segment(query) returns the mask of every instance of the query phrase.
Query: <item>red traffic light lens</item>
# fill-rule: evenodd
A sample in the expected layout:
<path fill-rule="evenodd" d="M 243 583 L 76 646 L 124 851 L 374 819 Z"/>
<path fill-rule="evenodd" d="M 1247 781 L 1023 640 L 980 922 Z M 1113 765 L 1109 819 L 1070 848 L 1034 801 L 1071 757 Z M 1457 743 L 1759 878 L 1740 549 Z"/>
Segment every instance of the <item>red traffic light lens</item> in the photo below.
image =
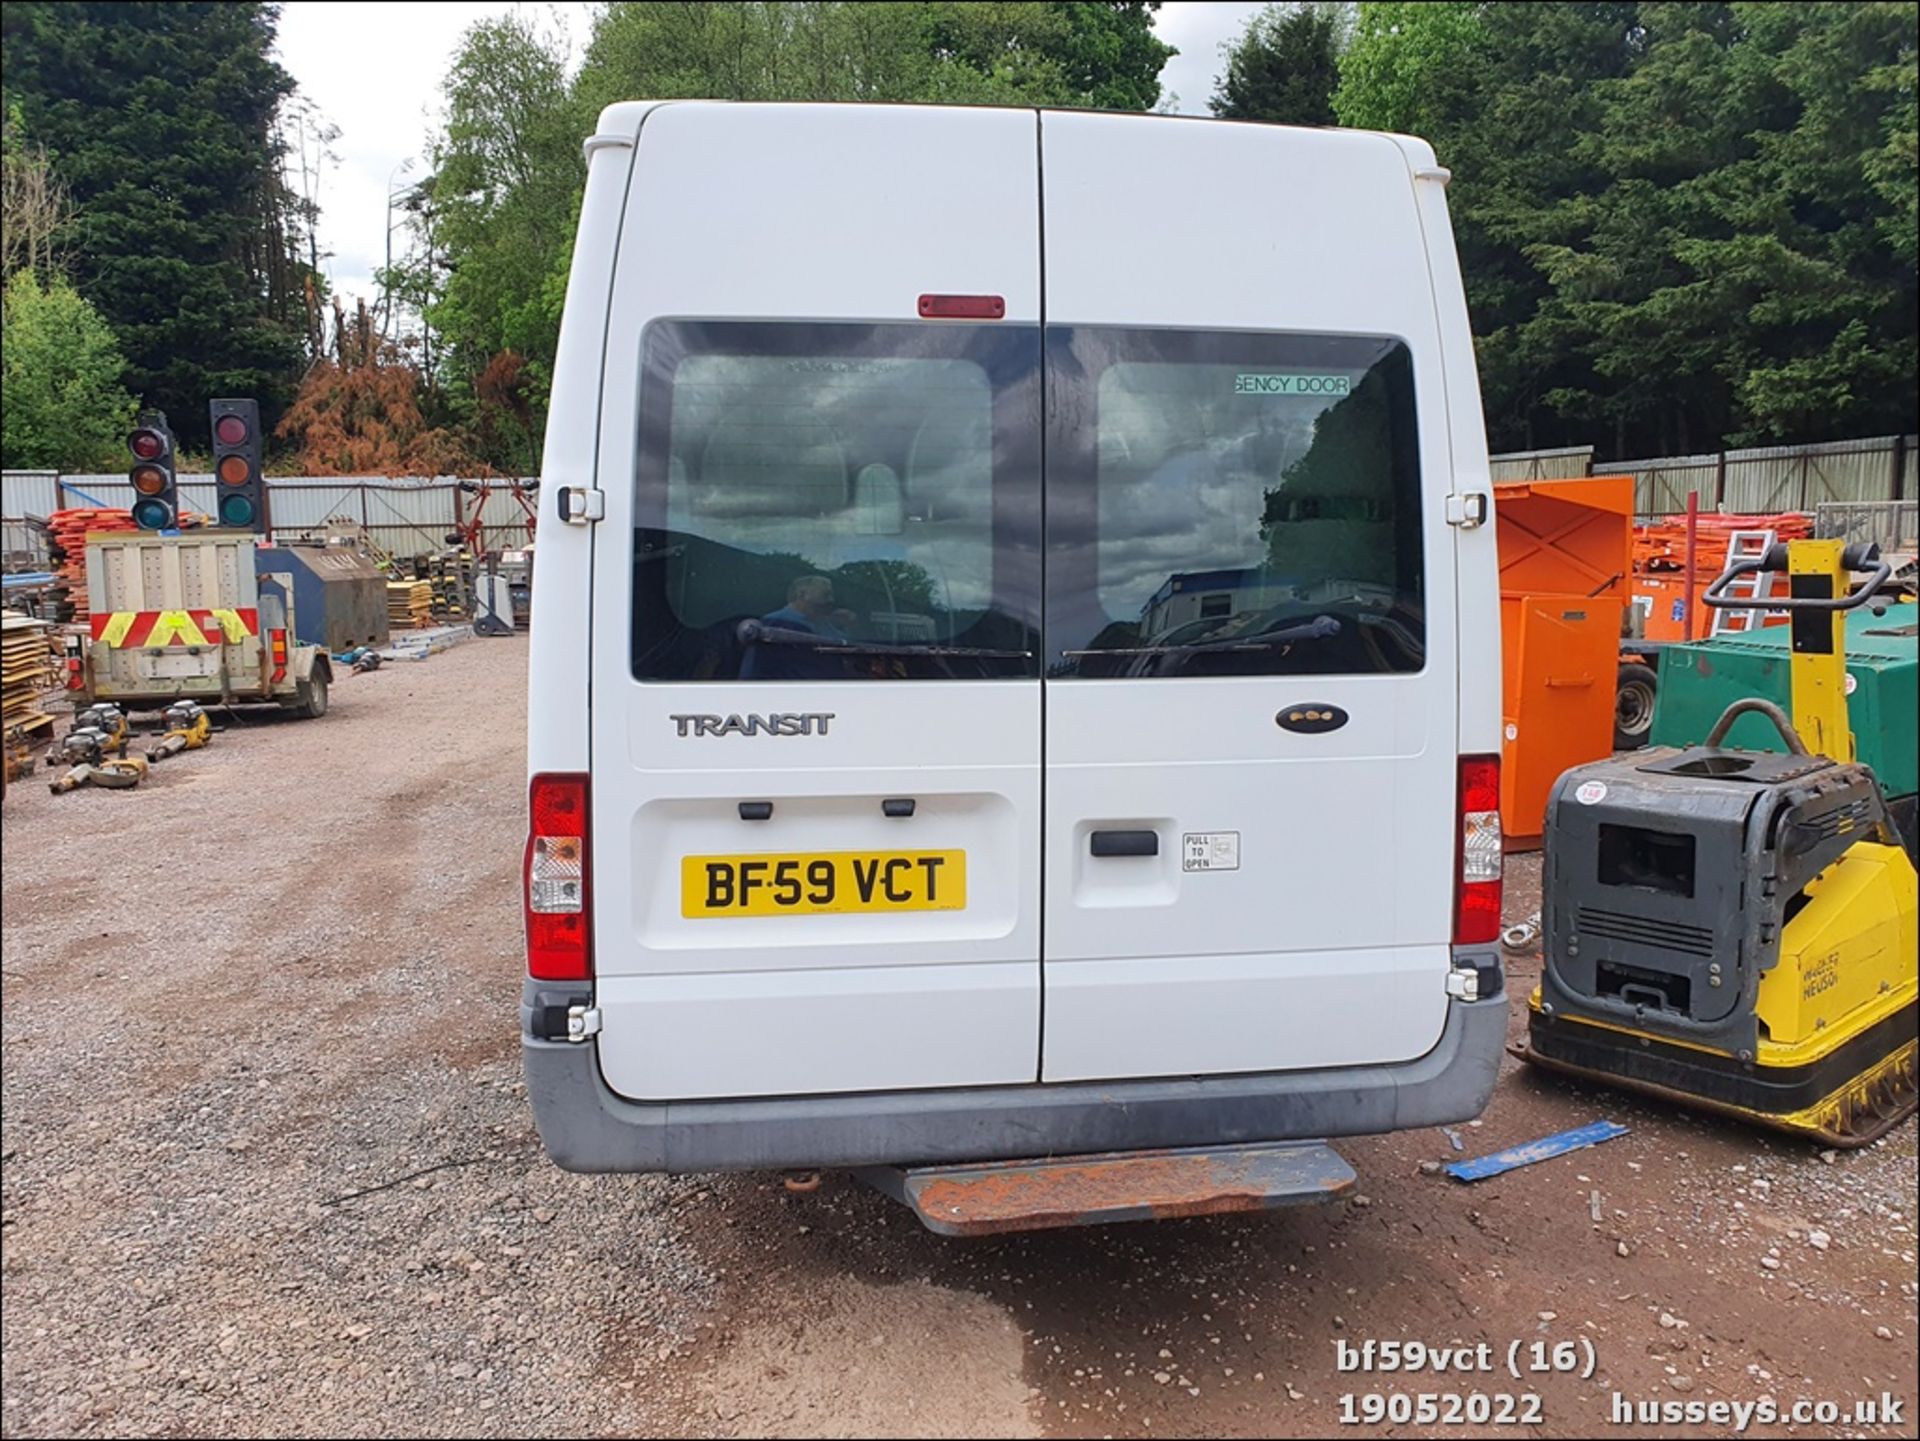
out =
<path fill-rule="evenodd" d="M 249 437 L 249 429 L 245 421 L 237 415 L 227 415 L 219 418 L 215 426 L 215 435 L 218 442 L 223 445 L 237 446 L 245 443 Z"/>
<path fill-rule="evenodd" d="M 167 486 L 167 475 L 158 466 L 143 465 L 134 468 L 130 475 L 130 480 L 135 490 L 144 496 L 156 496 L 162 494 Z"/>
<path fill-rule="evenodd" d="M 155 460 L 166 454 L 167 446 L 165 439 L 158 431 L 146 428 L 133 431 L 128 440 L 129 447 L 135 457 L 141 460 Z"/>
<path fill-rule="evenodd" d="M 246 458 L 239 455 L 229 455 L 221 459 L 217 468 L 217 476 L 222 483 L 236 486 L 244 484 L 249 480 L 251 468 Z"/>

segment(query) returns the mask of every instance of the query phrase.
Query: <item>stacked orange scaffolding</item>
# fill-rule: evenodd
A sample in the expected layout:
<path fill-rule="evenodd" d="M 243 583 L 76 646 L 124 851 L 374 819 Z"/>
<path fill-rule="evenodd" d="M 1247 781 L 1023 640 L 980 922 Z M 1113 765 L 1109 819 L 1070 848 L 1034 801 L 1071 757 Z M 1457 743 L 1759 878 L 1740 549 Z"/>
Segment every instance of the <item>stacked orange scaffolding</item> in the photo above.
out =
<path fill-rule="evenodd" d="M 78 507 L 56 510 L 48 518 L 51 559 L 65 593 L 65 601 L 58 606 L 57 619 L 84 624 L 89 620 L 85 550 L 85 540 L 88 533 L 108 531 L 125 531 L 136 529 L 127 510 L 101 507 Z"/>
<path fill-rule="evenodd" d="M 1711 627 L 1710 613 L 1701 607 L 1699 597 L 1724 568 L 1731 536 L 1738 531 L 1773 531 L 1781 542 L 1812 535 L 1812 516 L 1800 513 L 1741 515 L 1702 512 L 1698 515 L 1694 575 L 1686 577 L 1686 517 L 1678 514 L 1634 527 L 1633 552 L 1633 601 L 1644 613 L 1644 639 L 1659 642 L 1686 640 L 1685 605 L 1693 608 L 1692 639 L 1705 638 Z M 1784 623 L 1784 614 L 1768 618 L 1767 623 Z"/>

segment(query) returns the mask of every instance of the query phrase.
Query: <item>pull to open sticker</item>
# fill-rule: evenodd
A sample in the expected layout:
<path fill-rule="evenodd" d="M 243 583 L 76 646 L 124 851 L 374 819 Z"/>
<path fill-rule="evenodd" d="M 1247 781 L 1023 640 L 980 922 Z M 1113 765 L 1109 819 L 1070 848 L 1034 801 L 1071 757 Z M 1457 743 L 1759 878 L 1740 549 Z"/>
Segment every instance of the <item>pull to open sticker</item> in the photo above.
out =
<path fill-rule="evenodd" d="M 1345 396 L 1351 392 L 1352 380 L 1347 375 L 1279 373 L 1242 373 L 1235 376 L 1234 393 L 1241 395 L 1309 396 Z"/>

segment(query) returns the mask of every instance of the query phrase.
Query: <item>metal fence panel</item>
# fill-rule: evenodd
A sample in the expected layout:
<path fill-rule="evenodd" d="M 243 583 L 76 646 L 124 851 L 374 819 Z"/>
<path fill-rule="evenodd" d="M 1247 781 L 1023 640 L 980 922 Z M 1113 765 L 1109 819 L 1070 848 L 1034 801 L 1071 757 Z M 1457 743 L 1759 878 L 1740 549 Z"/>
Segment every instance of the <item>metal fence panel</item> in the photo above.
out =
<path fill-rule="evenodd" d="M 1727 453 L 1726 509 L 1737 512 L 1812 511 L 1821 503 L 1886 500 L 1894 497 L 1894 463 L 1897 456 L 1904 463 L 1914 447 L 1910 439 L 1903 445 L 1896 437 L 1798 447 L 1772 447 Z"/>
<path fill-rule="evenodd" d="M 408 555 L 444 549 L 455 519 L 457 478 L 315 477 L 268 477 L 270 505 L 274 533 L 289 538 L 324 534 L 331 522 L 365 527 L 375 542 L 391 552 Z M 44 472 L 6 472 L 6 520 L 29 513 L 43 516 L 58 508 L 93 504 L 126 509 L 135 496 L 123 474 L 57 476 Z M 212 475 L 184 474 L 178 478 L 182 507 L 201 514 L 211 514 L 216 498 Z M 7 550 L 13 550 L 16 528 L 25 547 L 25 527 L 7 526 Z M 524 531 L 512 543 L 524 543 Z"/>
<path fill-rule="evenodd" d="M 1719 458 L 1716 454 L 1636 460 L 1609 461 L 1597 467 L 1600 474 L 1631 475 L 1635 478 L 1635 511 L 1643 515 L 1660 515 L 1684 512 L 1689 491 L 1698 491 L 1703 509 L 1713 509 Z"/>
<path fill-rule="evenodd" d="M 1817 507 L 1814 534 L 1819 537 L 1844 539 L 1850 542 L 1875 542 L 1889 553 L 1911 554 L 1920 549 L 1920 500 L 1823 503 Z"/>
<path fill-rule="evenodd" d="M 1880 501 L 1915 495 L 1917 438 L 1891 436 L 1799 446 L 1759 448 L 1708 455 L 1596 462 L 1596 473 L 1632 473 L 1636 478 L 1636 509 L 1645 515 L 1682 513 L 1689 490 L 1698 492 L 1703 509 L 1742 514 L 1813 511 L 1822 503 Z"/>
<path fill-rule="evenodd" d="M 131 507 L 135 494 L 124 473 L 99 475 L 61 475 L 60 480 L 62 493 L 61 506 L 68 507 L 95 505 L 123 509 Z M 177 476 L 180 502 L 184 509 L 206 515 L 211 515 L 215 502 L 214 480 L 210 473 L 182 473 Z"/>
<path fill-rule="evenodd" d="M 1592 474 L 1593 445 L 1500 454 L 1490 457 L 1490 473 L 1493 480 L 1534 480 L 1580 478 Z"/>
<path fill-rule="evenodd" d="M 58 507 L 55 472 L 9 470 L 4 473 L 4 494 L 0 496 L 0 546 L 10 567 L 36 564 L 43 546 L 23 521 L 26 516 L 33 515 L 43 519 Z"/>
<path fill-rule="evenodd" d="M 275 530 L 303 531 L 308 530 L 323 531 L 330 521 L 356 525 L 364 523 L 365 517 L 360 483 L 353 480 L 286 481 L 270 480 L 268 486 L 271 521 Z"/>

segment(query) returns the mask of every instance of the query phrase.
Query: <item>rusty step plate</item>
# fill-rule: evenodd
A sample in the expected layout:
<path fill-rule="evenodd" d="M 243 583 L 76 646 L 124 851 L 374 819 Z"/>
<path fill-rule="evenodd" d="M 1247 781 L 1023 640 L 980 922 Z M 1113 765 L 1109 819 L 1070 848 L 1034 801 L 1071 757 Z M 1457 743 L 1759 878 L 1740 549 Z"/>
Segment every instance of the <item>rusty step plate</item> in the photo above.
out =
<path fill-rule="evenodd" d="M 928 1229 L 944 1235 L 974 1236 L 1072 1226 L 1256 1211 L 1336 1199 L 1352 1190 L 1357 1177 L 1349 1165 L 1324 1142 L 1294 1142 L 1111 1153 L 1045 1159 L 911 1168 L 871 1168 L 858 1172 L 861 1179 L 910 1206 Z"/>

